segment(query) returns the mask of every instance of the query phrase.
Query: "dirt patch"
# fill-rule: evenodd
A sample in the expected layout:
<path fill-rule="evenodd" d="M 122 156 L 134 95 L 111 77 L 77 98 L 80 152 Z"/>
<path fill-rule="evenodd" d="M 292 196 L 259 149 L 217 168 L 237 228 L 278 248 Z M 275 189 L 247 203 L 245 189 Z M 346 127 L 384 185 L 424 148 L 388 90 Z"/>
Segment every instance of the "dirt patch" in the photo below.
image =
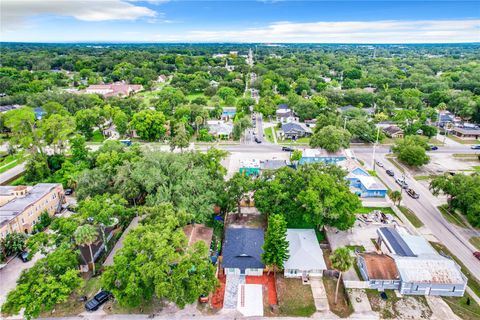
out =
<path fill-rule="evenodd" d="M 345 318 L 349 316 L 353 313 L 353 308 L 349 300 L 348 295 L 341 280 L 338 295 L 337 303 L 335 305 L 335 294 L 337 282 L 337 278 L 325 276 L 323 279 L 324 284 L 328 300 L 330 311 L 342 318 Z"/>
<path fill-rule="evenodd" d="M 265 220 L 263 215 L 257 214 L 239 215 L 235 212 L 229 214 L 227 220 L 226 226 L 228 227 L 239 228 L 243 227 L 256 228 L 265 228 L 266 225 Z"/>
<path fill-rule="evenodd" d="M 379 312 L 382 319 L 430 319 L 432 313 L 424 296 L 406 296 L 398 298 L 392 290 L 386 290 L 387 300 L 383 300 L 380 296 L 380 293 L 376 290 L 366 290 L 373 311 Z"/>
<path fill-rule="evenodd" d="M 217 309 L 218 310 L 223 308 L 224 296 L 225 292 L 226 276 L 223 274 L 218 276 L 220 286 L 217 289 L 212 295 L 210 301 L 210 303 L 213 309 Z"/>
<path fill-rule="evenodd" d="M 310 285 L 303 285 L 301 279 L 296 279 L 286 278 L 282 275 L 278 275 L 276 281 L 276 285 L 278 300 L 278 312 L 274 315 L 288 316 L 310 317 L 316 310 Z M 266 314 L 267 315 L 273 315 L 271 314 Z"/>

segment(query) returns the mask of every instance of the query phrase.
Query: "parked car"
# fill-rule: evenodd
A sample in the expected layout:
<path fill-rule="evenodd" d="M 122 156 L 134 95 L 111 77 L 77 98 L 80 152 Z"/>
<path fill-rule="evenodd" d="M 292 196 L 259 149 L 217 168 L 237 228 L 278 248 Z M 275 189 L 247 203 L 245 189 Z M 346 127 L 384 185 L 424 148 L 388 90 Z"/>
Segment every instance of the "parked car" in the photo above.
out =
<path fill-rule="evenodd" d="M 376 164 L 378 167 L 382 167 L 382 169 L 384 165 L 383 164 L 383 163 L 377 160 L 376 163 Z"/>
<path fill-rule="evenodd" d="M 108 301 L 111 297 L 112 296 L 110 292 L 103 290 L 98 293 L 90 300 L 85 304 L 85 309 L 88 311 L 96 311 L 103 304 Z"/>
<path fill-rule="evenodd" d="M 477 150 L 480 149 L 480 145 L 475 145 L 471 146 L 471 149 Z"/>
<path fill-rule="evenodd" d="M 386 172 L 388 175 L 393 177 L 394 175 L 394 174 L 393 170 L 389 170 L 391 169 L 387 170 L 386 171 Z"/>
<path fill-rule="evenodd" d="M 282 147 L 282 151 L 293 152 L 294 150 L 294 149 L 290 147 L 284 147 L 286 146 Z"/>
<path fill-rule="evenodd" d="M 406 189 L 408 190 L 406 191 L 408 195 L 415 199 L 418 199 L 419 198 L 419 194 L 414 191 L 413 189 L 409 188 L 410 189 Z"/>
<path fill-rule="evenodd" d="M 438 150 L 438 146 L 433 145 L 429 145 L 429 150 L 431 151 Z"/>
<path fill-rule="evenodd" d="M 261 139 L 260 141 L 256 136 L 255 138 L 255 142 L 259 144 L 261 143 Z"/>
<path fill-rule="evenodd" d="M 480 251 L 477 251 L 472 254 L 476 257 L 476 258 L 480 260 Z"/>
<path fill-rule="evenodd" d="M 23 262 L 25 263 L 29 261 L 30 260 L 29 257 L 29 253 L 27 251 L 23 251 L 18 254 L 18 258 Z"/>
<path fill-rule="evenodd" d="M 72 195 L 73 191 L 72 189 L 68 188 L 69 189 L 65 189 L 64 194 L 67 195 Z"/>
<path fill-rule="evenodd" d="M 408 187 L 408 185 L 405 180 L 403 180 L 399 178 L 397 178 L 396 180 L 395 178 L 396 183 L 402 187 L 403 189 L 407 189 Z"/>

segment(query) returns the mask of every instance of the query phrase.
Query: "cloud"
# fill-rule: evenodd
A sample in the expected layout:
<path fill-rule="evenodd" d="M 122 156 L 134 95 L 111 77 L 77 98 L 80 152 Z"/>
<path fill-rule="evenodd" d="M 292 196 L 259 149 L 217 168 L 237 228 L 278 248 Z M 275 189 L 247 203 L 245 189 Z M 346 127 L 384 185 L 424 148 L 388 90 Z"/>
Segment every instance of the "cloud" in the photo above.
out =
<path fill-rule="evenodd" d="M 30 17 L 45 15 L 70 16 L 83 21 L 134 20 L 144 17 L 148 17 L 153 18 L 157 16 L 157 12 L 141 5 L 137 5 L 135 0 L 1 0 L 1 27 L 2 31 L 14 30 L 23 26 Z M 161 3 L 166 1 L 162 0 L 151 0 L 147 2 Z"/>
<path fill-rule="evenodd" d="M 392 20 L 370 21 L 313 22 L 297 23 L 285 21 L 281 22 L 276 22 L 264 27 L 242 29 L 244 30 L 194 30 L 182 37 L 176 41 L 207 42 L 221 41 L 236 42 L 291 42 L 314 43 L 417 43 L 460 42 L 480 42 L 480 20 L 476 19 L 468 20 L 429 20 L 407 21 Z"/>

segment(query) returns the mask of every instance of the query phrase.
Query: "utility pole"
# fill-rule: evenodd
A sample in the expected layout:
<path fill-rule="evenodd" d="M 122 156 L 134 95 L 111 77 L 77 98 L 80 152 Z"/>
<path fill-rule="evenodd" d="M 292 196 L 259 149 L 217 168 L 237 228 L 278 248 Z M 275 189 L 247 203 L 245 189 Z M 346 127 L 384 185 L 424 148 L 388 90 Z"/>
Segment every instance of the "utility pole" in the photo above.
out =
<path fill-rule="evenodd" d="M 376 140 L 373 147 L 372 160 L 373 163 L 372 168 L 373 166 L 373 171 L 375 171 L 375 155 L 376 147 L 378 143 L 380 127 L 377 127 L 377 133 Z"/>
<path fill-rule="evenodd" d="M 345 115 L 344 122 L 344 129 L 343 127 L 344 131 L 346 128 L 347 118 Z"/>

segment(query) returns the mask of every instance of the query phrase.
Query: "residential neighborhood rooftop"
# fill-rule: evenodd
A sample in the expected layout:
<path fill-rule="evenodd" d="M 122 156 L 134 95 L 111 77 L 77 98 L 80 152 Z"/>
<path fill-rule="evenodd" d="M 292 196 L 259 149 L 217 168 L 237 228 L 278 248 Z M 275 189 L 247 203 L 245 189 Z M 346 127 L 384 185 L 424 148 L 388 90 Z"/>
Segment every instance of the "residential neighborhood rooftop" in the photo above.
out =
<path fill-rule="evenodd" d="M 408 282 L 432 283 L 441 284 L 461 284 L 465 282 L 465 279 L 458 266 L 453 260 L 440 256 L 436 258 L 398 257 L 395 259 L 398 269 L 403 281 Z"/>
<path fill-rule="evenodd" d="M 370 253 L 361 253 L 360 255 L 364 260 L 367 267 L 368 273 L 368 278 L 371 279 L 393 280 L 397 280 L 400 278 L 399 273 L 397 267 L 393 258 L 389 256 L 384 254 Z"/>
<path fill-rule="evenodd" d="M 261 255 L 263 251 L 262 247 L 264 242 L 264 230 L 259 228 L 227 228 L 225 231 L 225 239 L 222 252 L 223 257 L 222 264 L 223 268 L 238 268 L 242 269 L 253 268 L 262 268 L 265 266 L 262 262 Z"/>
<path fill-rule="evenodd" d="M 284 266 L 287 269 L 314 270 L 322 270 L 327 269 L 325 261 L 323 257 L 323 252 L 320 247 L 314 229 L 287 229 L 287 240 L 289 243 L 289 257 Z"/>

